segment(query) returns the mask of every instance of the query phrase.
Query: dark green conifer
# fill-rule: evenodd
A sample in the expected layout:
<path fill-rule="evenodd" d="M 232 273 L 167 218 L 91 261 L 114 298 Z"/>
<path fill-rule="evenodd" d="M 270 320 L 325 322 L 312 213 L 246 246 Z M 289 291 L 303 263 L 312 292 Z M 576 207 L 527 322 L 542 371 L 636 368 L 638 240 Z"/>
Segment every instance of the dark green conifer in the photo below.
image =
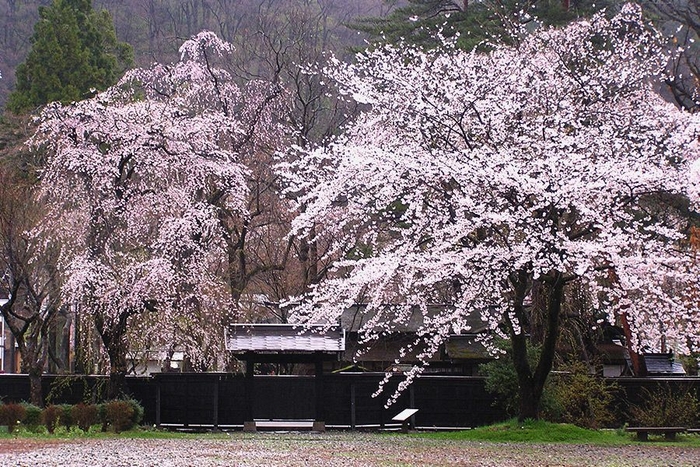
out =
<path fill-rule="evenodd" d="M 17 81 L 15 90 L 9 97 L 7 108 L 15 113 L 21 113 L 32 110 L 53 101 L 66 103 L 83 99 L 93 94 L 95 90 L 103 90 L 116 82 L 123 71 L 132 64 L 132 51 L 129 45 L 118 41 L 110 14 L 106 10 L 94 12 L 91 0 L 53 0 L 52 5 L 39 8 L 39 20 L 35 25 L 31 49 L 25 62 L 17 67 L 16 74 Z"/>

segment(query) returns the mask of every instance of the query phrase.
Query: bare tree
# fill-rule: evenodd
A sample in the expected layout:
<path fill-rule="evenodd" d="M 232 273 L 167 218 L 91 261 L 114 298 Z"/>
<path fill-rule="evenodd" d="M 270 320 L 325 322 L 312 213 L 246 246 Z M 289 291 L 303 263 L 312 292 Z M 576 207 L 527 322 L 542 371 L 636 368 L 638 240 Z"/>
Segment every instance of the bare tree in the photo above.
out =
<path fill-rule="evenodd" d="M 32 188 L 12 177 L 7 171 L 3 170 L 0 175 L 0 292 L 7 295 L 8 301 L 0 307 L 1 313 L 14 337 L 21 356 L 21 372 L 29 374 L 30 384 L 30 401 L 37 405 L 42 405 L 41 376 L 49 358 L 49 332 L 59 308 L 59 296 L 56 267 L 57 249 L 42 239 L 32 236 L 31 231 L 41 219 L 41 208 L 33 200 Z"/>
<path fill-rule="evenodd" d="M 657 0 L 645 2 L 645 7 L 659 18 L 663 29 L 670 38 L 670 46 L 675 53 L 668 66 L 666 83 L 678 105 L 690 111 L 695 112 L 700 108 L 700 0 Z"/>

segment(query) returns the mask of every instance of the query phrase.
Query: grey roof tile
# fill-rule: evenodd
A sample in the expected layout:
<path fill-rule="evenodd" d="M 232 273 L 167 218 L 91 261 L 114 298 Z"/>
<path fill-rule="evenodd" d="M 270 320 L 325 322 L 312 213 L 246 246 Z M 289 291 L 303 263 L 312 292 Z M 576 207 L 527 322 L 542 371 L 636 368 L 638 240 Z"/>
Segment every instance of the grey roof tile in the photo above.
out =
<path fill-rule="evenodd" d="M 345 350 L 345 334 L 342 329 L 335 327 L 327 328 L 323 326 L 304 326 L 284 324 L 236 324 L 229 327 L 226 339 L 226 348 L 231 351 L 238 352 L 256 351 L 263 352 L 279 351 L 294 352 L 341 352 Z"/>
<path fill-rule="evenodd" d="M 673 354 L 669 353 L 646 353 L 644 357 L 647 369 L 648 375 L 685 375 L 685 370 L 680 362 L 674 361 Z"/>

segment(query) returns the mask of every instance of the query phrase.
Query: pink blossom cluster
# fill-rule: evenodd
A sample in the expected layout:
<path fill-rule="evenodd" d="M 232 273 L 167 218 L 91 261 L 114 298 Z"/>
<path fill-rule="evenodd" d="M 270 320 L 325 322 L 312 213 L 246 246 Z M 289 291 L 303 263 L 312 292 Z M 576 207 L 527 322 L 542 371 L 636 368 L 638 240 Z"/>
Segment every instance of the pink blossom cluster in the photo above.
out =
<path fill-rule="evenodd" d="M 636 346 L 657 349 L 664 340 L 680 352 L 700 346 L 697 291 L 699 270 L 685 242 L 689 220 L 665 204 L 681 198 L 697 202 L 697 169 L 700 115 L 687 114 L 661 98 L 654 90 L 666 60 L 657 33 L 643 22 L 639 7 L 627 6 L 611 20 L 600 14 L 560 29 L 545 29 L 523 35 L 513 45 L 491 44 L 489 53 L 465 52 L 449 47 L 433 52 L 398 45 L 369 50 L 352 65 L 336 61 L 325 73 L 347 94 L 368 107 L 330 147 L 303 152 L 296 163 L 280 166 L 291 182 L 290 191 L 306 193 L 298 202 L 305 208 L 294 221 L 294 232 L 304 236 L 317 231 L 338 239 L 331 254 L 346 259 L 336 262 L 335 277 L 319 284 L 296 311 L 299 321 L 334 322 L 342 310 L 358 301 L 368 303 L 363 333 L 368 343 L 392 333 L 394 327 L 409 320 L 411 306 L 419 306 L 424 316 L 415 342 L 404 351 L 418 350 L 424 363 L 450 335 L 468 331 L 467 318 L 477 310 L 488 327 L 498 334 L 502 323 L 509 322 L 517 335 L 525 328 L 514 313 L 515 277 L 525 277 L 528 284 L 557 275 L 587 288 L 596 308 L 613 322 L 622 313 L 629 315 Z M 428 304 L 447 304 L 443 314 L 427 314 Z M 386 304 L 404 304 L 403 312 Z"/>

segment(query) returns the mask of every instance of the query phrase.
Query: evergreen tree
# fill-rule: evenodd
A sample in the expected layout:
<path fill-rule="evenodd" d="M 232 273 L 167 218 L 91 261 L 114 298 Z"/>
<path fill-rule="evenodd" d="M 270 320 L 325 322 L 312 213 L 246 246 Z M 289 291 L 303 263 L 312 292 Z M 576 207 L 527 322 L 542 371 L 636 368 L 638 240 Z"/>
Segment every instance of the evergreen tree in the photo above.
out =
<path fill-rule="evenodd" d="M 83 99 L 90 96 L 96 90 L 103 90 L 116 82 L 122 72 L 132 64 L 132 50 L 130 45 L 118 41 L 110 14 L 106 10 L 94 12 L 91 0 L 53 0 L 52 5 L 39 8 L 39 17 L 32 39 L 32 48 L 25 62 L 16 69 L 16 89 L 9 97 L 7 108 L 16 113 L 21 113 L 53 101 L 69 102 Z"/>
<path fill-rule="evenodd" d="M 602 0 L 595 3 L 591 0 L 490 0 L 470 2 L 466 0 L 408 0 L 406 5 L 396 8 L 388 16 L 362 18 L 349 24 L 351 28 L 367 33 L 371 42 L 383 44 L 395 44 L 400 42 L 432 48 L 438 44 L 437 32 L 448 38 L 458 34 L 457 46 L 468 51 L 486 39 L 498 35 L 517 24 L 538 23 L 549 25 L 562 25 L 578 17 L 587 15 L 609 4 L 613 4 L 617 0 Z"/>

